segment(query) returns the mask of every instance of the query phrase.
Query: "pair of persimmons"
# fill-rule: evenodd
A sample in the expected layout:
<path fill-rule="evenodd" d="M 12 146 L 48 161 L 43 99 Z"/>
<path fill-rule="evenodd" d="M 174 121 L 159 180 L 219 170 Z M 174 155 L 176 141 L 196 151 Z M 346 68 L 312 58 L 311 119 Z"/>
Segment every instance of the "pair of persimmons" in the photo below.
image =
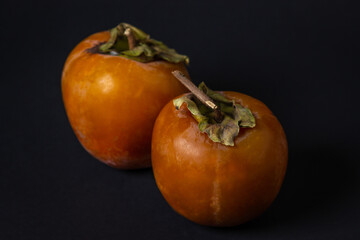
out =
<path fill-rule="evenodd" d="M 278 194 L 286 171 L 288 150 L 286 137 L 279 121 L 263 103 L 249 96 L 235 92 L 216 92 L 209 89 L 203 83 L 197 88 L 190 81 L 184 63 L 188 63 L 188 58 L 154 39 L 139 29 L 124 22 L 110 30 L 94 34 L 79 43 L 68 57 L 63 71 L 62 82 L 63 99 L 68 117 L 75 134 L 85 149 L 96 158 L 112 167 L 122 169 L 138 169 L 152 166 L 157 185 L 167 201 L 176 212 L 199 224 L 214 226 L 234 226 L 255 218 L 267 209 Z M 191 92 L 186 94 L 186 86 Z"/>

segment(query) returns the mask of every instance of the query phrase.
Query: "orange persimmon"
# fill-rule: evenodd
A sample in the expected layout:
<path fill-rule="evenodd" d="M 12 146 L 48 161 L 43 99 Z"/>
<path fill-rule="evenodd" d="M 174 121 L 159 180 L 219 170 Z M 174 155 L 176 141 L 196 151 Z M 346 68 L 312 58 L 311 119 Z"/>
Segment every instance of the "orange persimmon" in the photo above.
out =
<path fill-rule="evenodd" d="M 240 128 L 240 132 L 234 137 L 232 146 L 213 141 L 206 133 L 199 130 L 200 125 L 188 108 L 189 102 L 182 102 L 178 108 L 174 107 L 175 102 L 171 101 L 163 108 L 156 120 L 152 138 L 152 164 L 157 185 L 165 199 L 174 210 L 190 220 L 203 225 L 216 226 L 234 226 L 250 220 L 261 214 L 271 205 L 278 193 L 283 181 L 287 165 L 288 150 L 286 137 L 281 124 L 265 104 L 255 98 L 236 92 L 219 92 L 215 93 L 232 101 L 240 107 L 250 109 L 256 121 L 256 126 L 252 128 Z"/>
<path fill-rule="evenodd" d="M 78 139 L 84 148 L 94 157 L 112 167 L 124 169 L 142 168 L 151 166 L 151 134 L 156 117 L 162 108 L 169 100 L 186 91 L 170 72 L 174 70 L 180 70 L 187 73 L 184 63 L 188 61 L 187 57 L 178 54 L 173 50 L 168 48 L 162 43 L 152 39 L 142 31 L 128 24 L 122 23 L 110 31 L 95 33 L 79 43 L 68 57 L 64 67 L 62 78 L 62 91 L 64 104 L 69 121 Z"/>

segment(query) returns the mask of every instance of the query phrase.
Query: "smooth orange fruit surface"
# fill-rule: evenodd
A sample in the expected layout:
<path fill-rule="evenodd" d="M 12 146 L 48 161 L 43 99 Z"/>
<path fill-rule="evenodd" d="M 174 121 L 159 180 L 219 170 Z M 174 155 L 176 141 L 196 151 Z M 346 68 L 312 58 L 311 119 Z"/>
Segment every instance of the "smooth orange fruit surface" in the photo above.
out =
<path fill-rule="evenodd" d="M 249 96 L 234 92 L 222 92 L 225 96 L 250 109 L 256 119 L 256 128 L 241 128 L 239 134 L 235 139 L 235 146 L 226 146 L 219 143 L 214 143 L 206 134 L 199 131 L 198 124 L 187 108 L 185 102 L 178 111 L 171 101 L 163 108 L 156 121 L 153 132 L 152 141 L 152 162 L 155 179 L 158 186 L 165 199 L 175 211 L 192 221 L 203 225 L 216 226 L 233 226 L 243 223 L 256 217 L 262 213 L 271 205 L 278 193 L 283 181 L 287 166 L 288 150 L 286 136 L 280 123 L 268 108 L 261 102 Z"/>
<path fill-rule="evenodd" d="M 92 35 L 79 43 L 69 56 L 65 64 L 62 77 L 62 90 L 65 107 L 70 123 L 78 139 L 85 149 L 96 158 L 112 167 L 124 169 L 131 169 L 147 167 L 151 165 L 150 155 L 151 149 L 151 134 L 156 117 L 162 108 L 169 100 L 186 91 L 171 73 L 174 69 L 187 73 L 185 66 L 181 63 L 177 64 L 161 61 L 142 63 L 122 57 L 102 54 L 93 51 L 100 43 L 108 41 L 110 36 L 109 32 L 101 32 Z"/>

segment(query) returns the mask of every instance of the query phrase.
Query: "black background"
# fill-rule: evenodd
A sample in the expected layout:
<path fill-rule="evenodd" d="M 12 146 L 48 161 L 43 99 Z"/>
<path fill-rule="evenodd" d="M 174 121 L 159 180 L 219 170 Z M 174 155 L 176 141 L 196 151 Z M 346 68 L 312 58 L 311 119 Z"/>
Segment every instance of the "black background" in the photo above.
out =
<path fill-rule="evenodd" d="M 359 70 L 359 10 L 354 1 L 340 1 L 335 2 L 310 0 L 264 1 L 122 1 L 1 1 L 1 90 L 0 147 L 1 155 L 0 178 L 0 239 L 360 239 L 359 138 Z M 119 171 L 100 163 L 83 150 L 72 131 L 63 108 L 60 85 L 62 68 L 68 54 L 75 45 L 90 34 L 113 27 L 120 22 L 128 22 L 137 26 L 191 58 L 189 70 L 195 84 L 204 81 L 213 89 L 238 91 L 254 96 L 268 105 L 283 124 L 289 143 L 289 165 L 283 188 L 273 205 L 258 219 L 235 228 L 213 228 L 196 225 L 180 216 L 169 207 L 156 187 L 151 169 L 135 171 Z"/>

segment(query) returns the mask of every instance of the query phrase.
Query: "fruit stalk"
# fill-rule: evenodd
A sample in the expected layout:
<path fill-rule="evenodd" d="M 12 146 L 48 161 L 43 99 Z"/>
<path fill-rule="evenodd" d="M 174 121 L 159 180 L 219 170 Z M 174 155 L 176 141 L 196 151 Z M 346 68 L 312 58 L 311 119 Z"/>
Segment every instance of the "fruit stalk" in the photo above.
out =
<path fill-rule="evenodd" d="M 177 70 L 176 70 L 171 73 L 187 88 L 205 105 L 213 110 L 214 110 L 215 114 L 216 114 L 215 119 L 217 122 L 221 122 L 223 116 L 215 102 L 208 96 L 202 91 L 198 88 L 181 72 Z"/>
<path fill-rule="evenodd" d="M 136 43 L 136 41 L 131 29 L 130 28 L 126 28 L 125 33 L 124 31 L 124 36 L 125 34 L 128 40 L 129 49 L 132 50 L 134 47 L 135 49 Z"/>

